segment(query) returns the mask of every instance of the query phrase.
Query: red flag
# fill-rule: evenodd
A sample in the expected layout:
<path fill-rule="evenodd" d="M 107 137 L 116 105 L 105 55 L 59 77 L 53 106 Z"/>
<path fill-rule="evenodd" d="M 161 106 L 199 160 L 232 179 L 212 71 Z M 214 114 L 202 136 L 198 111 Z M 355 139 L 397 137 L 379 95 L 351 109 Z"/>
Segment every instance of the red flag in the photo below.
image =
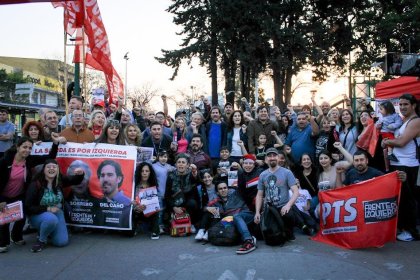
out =
<path fill-rule="evenodd" d="M 395 241 L 396 237 L 398 208 L 400 194 L 401 184 L 397 177 L 397 172 L 393 172 L 376 178 L 349 186 L 329 191 L 319 192 L 320 207 L 321 211 L 320 216 L 320 230 L 316 236 L 311 239 L 340 247 L 349 249 L 373 247 L 382 247 L 386 242 Z"/>
<path fill-rule="evenodd" d="M 365 130 L 359 137 L 359 139 L 356 144 L 357 147 L 362 149 L 366 151 L 374 158 L 377 142 L 378 144 L 379 136 L 378 130 L 375 125 L 373 119 L 369 118 L 368 118 L 367 122 L 368 122 L 367 128 Z"/>
<path fill-rule="evenodd" d="M 111 103 L 116 96 L 123 98 L 123 84 L 121 79 L 112 64 L 109 42 L 105 28 L 100 13 L 99 7 L 96 0 L 79 0 L 72 4 L 68 3 L 52 4 L 56 7 L 64 7 L 66 16 L 64 22 L 65 28 L 67 33 L 72 35 L 77 28 L 84 27 L 84 33 L 80 30 L 76 33 L 75 62 L 81 62 L 80 54 L 83 40 L 82 39 L 85 35 L 86 51 L 85 64 L 95 69 L 104 72 L 109 93 L 110 98 L 109 102 Z M 80 25 L 80 17 L 83 16 L 83 24 Z"/>

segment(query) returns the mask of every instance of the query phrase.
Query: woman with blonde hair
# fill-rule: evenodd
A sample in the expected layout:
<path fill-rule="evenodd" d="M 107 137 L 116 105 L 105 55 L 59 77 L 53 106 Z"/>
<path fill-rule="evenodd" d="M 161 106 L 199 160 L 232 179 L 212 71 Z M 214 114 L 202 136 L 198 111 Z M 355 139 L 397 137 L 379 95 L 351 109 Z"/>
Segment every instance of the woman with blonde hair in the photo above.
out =
<path fill-rule="evenodd" d="M 95 139 L 98 139 L 101 134 L 104 127 L 105 127 L 106 121 L 106 117 L 104 112 L 100 110 L 94 110 L 91 115 L 90 121 L 89 122 L 88 127 L 93 133 L 95 137 Z"/>
<path fill-rule="evenodd" d="M 172 125 L 173 143 L 177 145 L 177 149 L 176 154 L 182 153 L 186 153 L 187 151 L 188 145 L 188 141 L 186 138 L 187 126 L 186 119 L 182 117 L 177 117 L 175 121 Z"/>
<path fill-rule="evenodd" d="M 124 134 L 126 138 L 129 145 L 133 145 L 139 147 L 141 146 L 142 139 L 142 135 L 140 130 L 138 126 L 134 124 L 129 124 L 125 127 L 124 132 Z"/>

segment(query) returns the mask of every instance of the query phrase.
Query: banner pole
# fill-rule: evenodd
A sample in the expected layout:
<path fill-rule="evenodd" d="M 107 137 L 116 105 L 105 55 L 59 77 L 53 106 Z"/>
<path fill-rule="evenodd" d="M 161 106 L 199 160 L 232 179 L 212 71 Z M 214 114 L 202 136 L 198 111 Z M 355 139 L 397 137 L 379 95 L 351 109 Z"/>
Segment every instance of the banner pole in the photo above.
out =
<path fill-rule="evenodd" d="M 66 121 L 66 126 L 69 126 L 69 115 L 68 100 L 67 83 L 68 85 L 67 66 L 66 62 L 67 60 L 66 50 L 67 42 L 67 32 L 64 30 L 64 71 L 64 97 L 65 103 Z"/>

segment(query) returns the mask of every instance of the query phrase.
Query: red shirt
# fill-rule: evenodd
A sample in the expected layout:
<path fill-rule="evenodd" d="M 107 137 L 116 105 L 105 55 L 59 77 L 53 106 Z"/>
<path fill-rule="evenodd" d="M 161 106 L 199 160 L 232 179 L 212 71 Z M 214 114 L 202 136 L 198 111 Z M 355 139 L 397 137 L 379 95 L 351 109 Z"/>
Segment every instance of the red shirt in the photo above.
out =
<path fill-rule="evenodd" d="M 12 198 L 16 197 L 20 195 L 24 192 L 24 184 L 25 180 L 26 172 L 25 162 L 20 163 L 16 163 L 15 160 L 12 165 L 11 173 L 8 181 L 5 188 L 2 193 L 2 195 L 8 198 Z"/>

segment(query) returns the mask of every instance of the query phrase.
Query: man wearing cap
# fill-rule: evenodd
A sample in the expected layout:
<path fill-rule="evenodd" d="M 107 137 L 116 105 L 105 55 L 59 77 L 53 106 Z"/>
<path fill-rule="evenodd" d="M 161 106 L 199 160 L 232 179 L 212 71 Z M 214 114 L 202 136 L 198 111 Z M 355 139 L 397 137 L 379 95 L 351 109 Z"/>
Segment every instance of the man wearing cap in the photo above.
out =
<path fill-rule="evenodd" d="M 233 105 L 231 103 L 227 102 L 224 106 L 224 110 L 223 119 L 225 123 L 228 123 L 230 117 L 233 112 Z"/>
<path fill-rule="evenodd" d="M 251 211 L 255 212 L 255 207 L 256 197 L 258 189 L 257 188 L 259 176 L 263 171 L 263 169 L 259 167 L 256 163 L 256 159 L 255 155 L 251 154 L 247 154 L 243 156 L 242 167 L 238 172 L 238 191 L 246 203 L 248 207 Z"/>
<path fill-rule="evenodd" d="M 294 240 L 295 238 L 293 233 L 294 221 L 294 211 L 293 207 L 299 195 L 298 187 L 293 173 L 288 169 L 278 166 L 278 151 L 274 148 L 269 148 L 266 152 L 266 161 L 270 168 L 261 173 L 258 182 L 258 190 L 256 198 L 256 211 L 254 219 L 257 224 L 260 222 L 263 199 L 264 197 L 264 203 L 276 207 L 284 220 L 286 235 L 289 240 Z M 292 195 L 289 200 L 289 190 L 292 190 Z"/>

